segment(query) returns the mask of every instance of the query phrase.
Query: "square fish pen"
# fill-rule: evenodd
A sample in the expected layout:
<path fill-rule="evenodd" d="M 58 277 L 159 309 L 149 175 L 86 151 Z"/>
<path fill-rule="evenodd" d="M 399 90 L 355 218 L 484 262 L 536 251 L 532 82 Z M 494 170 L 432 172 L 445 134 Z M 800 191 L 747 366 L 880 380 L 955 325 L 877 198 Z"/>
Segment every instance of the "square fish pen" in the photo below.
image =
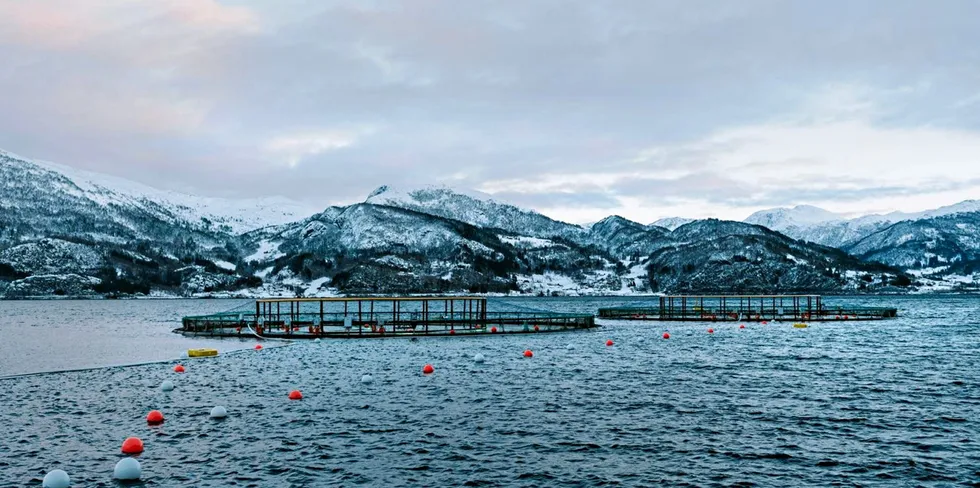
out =
<path fill-rule="evenodd" d="M 715 296 L 659 296 L 659 305 L 650 307 L 619 307 L 599 308 L 598 318 L 607 319 L 663 321 L 805 321 L 862 320 L 878 320 L 897 317 L 897 309 L 887 308 L 828 306 L 820 295 L 719 295 Z"/>
<path fill-rule="evenodd" d="M 593 315 L 519 311 L 488 311 L 486 297 L 353 297 L 349 298 L 272 298 L 255 300 L 254 309 L 224 312 L 210 315 L 183 317 L 181 328 L 174 331 L 187 335 L 218 336 L 232 337 L 253 335 L 271 338 L 372 338 L 410 336 L 445 336 L 475 334 L 555 332 L 592 328 L 596 326 Z"/>

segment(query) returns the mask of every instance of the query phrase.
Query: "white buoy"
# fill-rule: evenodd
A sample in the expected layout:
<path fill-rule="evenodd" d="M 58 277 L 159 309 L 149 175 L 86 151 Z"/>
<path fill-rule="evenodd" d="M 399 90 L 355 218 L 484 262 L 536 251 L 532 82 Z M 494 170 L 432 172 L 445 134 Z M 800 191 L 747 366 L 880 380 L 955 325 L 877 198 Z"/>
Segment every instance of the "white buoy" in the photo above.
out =
<path fill-rule="evenodd" d="M 174 386 L 173 382 L 169 380 L 166 380 L 161 383 L 160 388 L 162 391 L 167 392 L 172 391 L 174 390 Z"/>
<path fill-rule="evenodd" d="M 315 337 L 314 342 L 317 343 L 321 342 L 321 339 L 320 338 L 316 338 Z"/>
<path fill-rule="evenodd" d="M 69 476 L 64 470 L 57 469 L 47 473 L 44 477 L 42 483 L 42 488 L 68 488 L 71 484 Z"/>
<path fill-rule="evenodd" d="M 566 347 L 567 350 L 574 350 L 575 348 L 576 347 L 572 344 L 568 344 Z"/>
<path fill-rule="evenodd" d="M 141 467 L 139 462 L 135 459 L 131 457 L 127 457 L 118 461 L 113 472 L 113 478 L 119 480 L 138 480 L 141 476 Z"/>
<path fill-rule="evenodd" d="M 223 406 L 216 406 L 212 408 L 210 414 L 210 418 L 215 419 L 225 418 L 227 415 L 227 409 Z"/>
<path fill-rule="evenodd" d="M 485 362 L 485 358 L 484 354 L 480 353 L 477 353 L 474 357 L 474 361 L 477 363 L 481 363 L 481 364 Z"/>
<path fill-rule="evenodd" d="M 365 384 L 369 384 L 373 382 L 373 378 L 370 374 L 366 374 L 362 376 L 361 381 L 361 382 Z"/>

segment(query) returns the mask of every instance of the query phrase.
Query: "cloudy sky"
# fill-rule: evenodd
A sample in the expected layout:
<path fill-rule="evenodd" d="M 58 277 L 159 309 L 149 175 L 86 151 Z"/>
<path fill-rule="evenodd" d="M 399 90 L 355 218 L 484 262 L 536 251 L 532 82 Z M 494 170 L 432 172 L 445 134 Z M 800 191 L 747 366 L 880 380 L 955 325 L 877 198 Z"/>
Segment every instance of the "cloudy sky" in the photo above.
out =
<path fill-rule="evenodd" d="M 786 1 L 586 0 L 480 1 L 476 0 L 1 0 L 0 15 L 0 149 L 195 194 L 235 197 L 285 195 L 318 207 L 361 200 L 379 184 L 409 187 L 434 184 L 476 189 L 570 222 L 588 222 L 614 213 L 646 223 L 665 216 L 741 218 L 760 208 L 810 203 L 840 212 L 913 211 L 980 197 L 980 2 L 970 0 Z"/>

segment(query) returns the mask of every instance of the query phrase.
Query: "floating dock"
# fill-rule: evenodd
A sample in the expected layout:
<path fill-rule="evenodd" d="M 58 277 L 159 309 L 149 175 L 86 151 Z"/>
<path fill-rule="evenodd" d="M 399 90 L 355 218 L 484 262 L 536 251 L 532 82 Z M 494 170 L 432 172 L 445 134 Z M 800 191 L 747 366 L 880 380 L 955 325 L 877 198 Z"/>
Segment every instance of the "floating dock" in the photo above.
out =
<path fill-rule="evenodd" d="M 820 295 L 720 295 L 716 296 L 667 296 L 659 297 L 659 306 L 641 307 L 619 307 L 599 308 L 598 317 L 604 319 L 663 321 L 737 321 L 743 322 L 780 321 L 813 321 L 880 320 L 897 317 L 897 308 L 884 308 L 828 306 Z"/>
<path fill-rule="evenodd" d="M 254 310 L 226 312 L 208 315 L 183 317 L 181 327 L 174 332 L 192 336 L 223 337 L 245 337 L 254 336 L 291 339 L 314 338 L 368 338 L 562 332 L 596 327 L 594 315 L 517 311 L 488 311 L 486 297 L 364 297 L 360 298 L 280 298 L 255 300 Z"/>

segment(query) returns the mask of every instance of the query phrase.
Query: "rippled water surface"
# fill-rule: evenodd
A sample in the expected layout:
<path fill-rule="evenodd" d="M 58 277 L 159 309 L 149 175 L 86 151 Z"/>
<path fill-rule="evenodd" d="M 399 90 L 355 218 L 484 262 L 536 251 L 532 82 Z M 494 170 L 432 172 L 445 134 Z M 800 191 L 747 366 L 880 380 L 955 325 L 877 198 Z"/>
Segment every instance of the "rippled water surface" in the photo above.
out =
<path fill-rule="evenodd" d="M 795 329 L 788 323 L 761 325 L 713 324 L 715 335 L 705 333 L 709 324 L 607 323 L 599 330 L 564 334 L 312 342 L 185 361 L 187 374 L 172 373 L 173 362 L 0 379 L 0 486 L 37 486 L 47 469 L 66 469 L 77 486 L 115 486 L 110 478 L 123 439 L 136 434 L 147 448 L 141 458 L 145 486 L 647 486 L 652 485 L 707 486 L 959 486 L 980 484 L 980 351 L 980 300 L 975 297 L 836 299 L 832 302 L 899 307 L 901 318 L 883 323 L 814 323 L 810 329 Z M 32 354 L 12 353 L 31 366 L 6 371 L 45 370 L 44 353 L 94 346 L 87 336 L 110 342 L 92 357 L 63 361 L 71 367 L 140 362 L 202 342 L 167 335 L 180 314 L 229 308 L 236 302 L 71 302 L 43 304 L 57 335 L 34 331 L 28 336 L 56 342 L 49 349 L 33 344 Z M 622 299 L 495 300 L 491 307 L 527 307 L 589 312 Z M 4 353 L 19 328 L 45 329 L 47 321 L 16 323 L 0 321 Z M 150 409 L 162 409 L 167 419 L 163 426 L 149 428 L 143 419 Z M 217 404 L 228 406 L 229 419 L 210 421 L 207 412 Z M 146 308 L 141 320 L 126 319 L 115 307 Z M 175 381 L 177 390 L 164 394 L 156 388 L 165 378 Z M 224 351 L 252 343 L 210 341 Z M 290 401 L 285 397 L 291 389 L 303 390 L 304 401 Z M 65 326 L 66 314 L 89 319 Z M 436 366 L 433 375 L 420 374 L 424 363 Z M 477 352 L 487 356 L 485 365 L 472 361 Z M 167 350 L 148 353 L 159 340 Z M 363 374 L 373 375 L 374 383 L 362 384 Z M 534 350 L 534 358 L 522 358 L 523 349 Z"/>

